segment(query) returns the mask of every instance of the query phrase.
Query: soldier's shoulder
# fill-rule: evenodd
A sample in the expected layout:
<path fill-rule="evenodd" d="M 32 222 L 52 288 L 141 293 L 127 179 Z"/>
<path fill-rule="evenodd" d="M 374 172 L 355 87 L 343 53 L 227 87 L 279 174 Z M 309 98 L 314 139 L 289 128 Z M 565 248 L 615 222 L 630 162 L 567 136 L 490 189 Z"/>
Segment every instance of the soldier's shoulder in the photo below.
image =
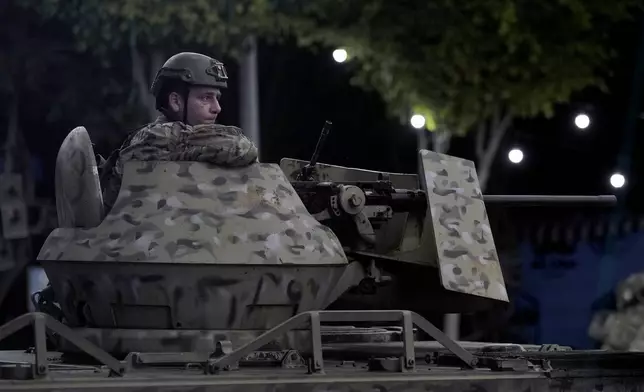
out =
<path fill-rule="evenodd" d="M 153 129 L 166 128 L 170 128 L 178 126 L 183 126 L 183 123 L 182 123 L 178 121 L 171 121 L 165 118 L 165 117 L 162 117 L 158 118 L 154 121 L 145 125 L 139 129 L 142 131 Z"/>
<path fill-rule="evenodd" d="M 170 128 L 178 126 L 184 126 L 182 122 L 169 120 L 166 116 L 161 115 L 151 122 L 143 125 L 138 128 L 135 132 L 136 133 L 153 129 L 157 129 Z"/>
<path fill-rule="evenodd" d="M 181 130 L 187 127 L 181 122 L 165 121 L 166 122 L 155 121 L 144 126 L 139 129 L 133 133 L 135 139 L 145 138 L 149 137 L 160 136 L 166 137 L 174 132 L 172 130 Z"/>
<path fill-rule="evenodd" d="M 242 129 L 238 127 L 229 125 L 217 124 L 202 124 L 194 127 L 194 130 L 199 133 L 203 132 L 208 133 L 210 132 L 215 133 L 220 133 L 236 135 L 242 135 L 243 133 Z"/>
<path fill-rule="evenodd" d="M 239 127 L 230 125 L 218 124 L 214 124 L 212 125 L 216 128 L 229 130 L 233 130 L 237 131 L 242 132 L 242 129 Z"/>
<path fill-rule="evenodd" d="M 156 125 L 156 120 L 155 122 L 145 123 L 147 124 L 140 125 L 130 130 L 127 134 L 128 135 L 125 141 L 126 143 L 130 140 L 137 135 L 141 134 L 143 132 L 147 131 L 152 127 Z"/>
<path fill-rule="evenodd" d="M 121 144 L 121 149 L 123 149 L 131 145 L 132 143 L 141 138 L 142 134 L 146 133 L 149 129 L 150 123 L 145 125 L 137 128 L 129 132 Z"/>

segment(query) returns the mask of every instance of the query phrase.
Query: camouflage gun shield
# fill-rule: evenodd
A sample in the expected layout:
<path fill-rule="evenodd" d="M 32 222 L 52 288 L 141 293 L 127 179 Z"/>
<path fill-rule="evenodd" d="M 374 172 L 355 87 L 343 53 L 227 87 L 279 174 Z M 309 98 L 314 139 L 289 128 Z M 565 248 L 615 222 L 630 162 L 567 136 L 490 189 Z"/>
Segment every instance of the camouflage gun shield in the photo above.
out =
<path fill-rule="evenodd" d="M 421 174 L 421 185 L 427 196 L 427 214 L 433 224 L 425 228 L 427 235 L 431 235 L 434 240 L 432 244 L 439 265 L 442 284 L 446 289 L 508 302 L 508 298 L 502 273 L 474 163 L 468 160 L 437 153 L 427 150 L 420 150 Z"/>

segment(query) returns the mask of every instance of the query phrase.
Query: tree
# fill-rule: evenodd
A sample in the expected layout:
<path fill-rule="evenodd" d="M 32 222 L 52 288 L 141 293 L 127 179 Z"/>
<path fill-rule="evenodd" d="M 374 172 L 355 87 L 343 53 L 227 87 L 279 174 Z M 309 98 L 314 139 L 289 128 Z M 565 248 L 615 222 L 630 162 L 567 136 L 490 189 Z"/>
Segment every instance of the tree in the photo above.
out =
<path fill-rule="evenodd" d="M 47 19 L 51 18 L 63 21 L 75 35 L 77 47 L 82 52 L 88 51 L 99 57 L 106 67 L 114 63 L 114 58 L 126 56 L 130 61 L 130 83 L 125 83 L 129 89 L 128 103 L 138 103 L 142 111 L 142 120 L 148 121 L 156 116 L 154 101 L 148 91 L 156 72 L 171 53 L 188 48 L 208 48 L 208 52 L 235 57 L 240 54 L 246 36 L 264 31 L 271 23 L 269 16 L 270 5 L 267 0 L 231 0 L 214 2 L 199 0 L 176 2 L 157 0 L 77 0 L 63 1 L 53 0 L 18 0 L 25 7 L 36 10 Z"/>
<path fill-rule="evenodd" d="M 91 130 L 99 128 L 114 129 L 129 121 L 136 121 L 131 105 L 123 105 L 123 96 L 127 97 L 132 89 L 121 82 L 129 76 L 123 72 L 122 61 L 119 56 L 114 56 L 109 68 L 100 62 L 101 57 L 92 52 L 78 51 L 79 42 L 75 39 L 72 29 L 57 18 L 43 18 L 38 9 L 31 9 L 24 0 L 7 0 L 0 5 L 0 33 L 6 38 L 0 52 L 0 95 L 7 101 L 8 140 L 13 140 L 15 135 L 21 136 L 32 131 L 20 128 L 21 115 L 28 114 L 30 120 L 53 125 L 84 124 Z M 20 156 L 20 152 L 10 148 L 8 152 Z M 39 108 L 33 113 L 29 113 L 28 107 Z M 41 139 L 46 135 L 37 135 Z"/>
<path fill-rule="evenodd" d="M 608 3 L 598 0 L 529 1 L 523 0 L 436 0 L 431 2 L 371 0 L 290 2 L 283 0 L 279 15 L 282 34 L 295 34 L 301 45 L 318 49 L 319 45 L 346 48 L 354 62 L 355 72 L 354 83 L 365 88 L 377 90 L 388 104 L 392 113 L 407 122 L 411 111 L 423 114 L 428 119 L 426 127 L 436 135 L 448 134 L 461 136 L 474 130 L 479 177 L 482 187 L 486 186 L 492 164 L 502 139 L 517 117 L 552 116 L 555 104 L 568 102 L 572 94 L 589 87 L 605 88 L 609 62 L 614 55 L 608 43 L 609 33 L 616 24 L 629 19 L 629 12 L 641 3 L 637 0 L 618 0 Z"/>

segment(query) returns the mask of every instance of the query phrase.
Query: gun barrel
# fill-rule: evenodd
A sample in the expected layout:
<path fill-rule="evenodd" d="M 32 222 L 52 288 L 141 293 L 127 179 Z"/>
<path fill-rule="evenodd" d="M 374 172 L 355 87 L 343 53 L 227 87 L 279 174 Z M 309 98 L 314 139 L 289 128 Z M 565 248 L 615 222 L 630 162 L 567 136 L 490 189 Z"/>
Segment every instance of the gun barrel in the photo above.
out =
<path fill-rule="evenodd" d="M 615 205 L 617 201 L 616 196 L 612 195 L 584 196 L 570 195 L 484 195 L 483 198 L 486 203 L 513 204 L 531 204 L 535 205 L 560 204 L 583 204 L 606 205 Z"/>
<path fill-rule="evenodd" d="M 292 181 L 295 191 L 331 189 L 336 185 L 354 185 L 364 189 L 368 205 L 389 205 L 397 211 L 410 211 L 426 208 L 427 199 L 424 191 L 416 189 L 405 189 L 383 186 L 384 183 L 376 181 L 352 182 L 344 182 L 340 183 L 326 182 Z M 581 196 L 577 195 L 483 195 L 483 200 L 486 204 L 497 205 L 540 206 L 572 205 L 613 206 L 618 202 L 615 195 Z"/>
<path fill-rule="evenodd" d="M 319 155 L 325 140 L 330 131 L 332 124 L 330 121 L 326 121 L 324 125 L 317 143 L 314 152 L 308 166 L 312 167 L 316 165 Z"/>

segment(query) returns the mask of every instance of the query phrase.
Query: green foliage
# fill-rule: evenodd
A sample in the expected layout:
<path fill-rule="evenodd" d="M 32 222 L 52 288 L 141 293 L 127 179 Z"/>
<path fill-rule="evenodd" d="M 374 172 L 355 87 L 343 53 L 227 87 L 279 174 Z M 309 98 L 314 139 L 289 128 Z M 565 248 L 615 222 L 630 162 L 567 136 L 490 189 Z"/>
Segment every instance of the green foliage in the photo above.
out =
<path fill-rule="evenodd" d="M 599 0 L 437 0 L 430 2 L 407 0 L 390 1 L 384 0 L 187 0 L 179 2 L 160 0 L 12 0 L 50 20 L 62 21 L 72 34 L 77 48 L 90 53 L 111 67 L 134 45 L 140 53 L 150 54 L 160 50 L 166 54 L 195 47 L 204 48 L 215 55 L 237 56 L 243 40 L 249 33 L 267 38 L 295 35 L 303 46 L 346 47 L 349 53 L 349 66 L 356 67 L 353 84 L 377 90 L 388 103 L 392 113 L 408 120 L 410 107 L 431 117 L 427 128 L 442 126 L 461 134 L 500 110 L 515 116 L 551 115 L 555 104 L 567 101 L 573 92 L 592 86 L 603 88 L 608 62 L 613 54 L 607 42 L 611 26 L 628 19 L 631 8 L 639 5 L 639 0 L 616 0 L 609 3 Z"/>
<path fill-rule="evenodd" d="M 163 0 L 18 0 L 24 7 L 35 9 L 46 18 L 58 19 L 65 22 L 73 30 L 79 49 L 92 51 L 108 59 L 113 52 L 130 44 L 130 40 L 135 40 L 137 46 L 145 48 L 162 48 L 170 51 L 190 45 L 197 45 L 212 48 L 228 55 L 236 51 L 247 34 L 264 31 L 270 23 L 270 9 L 268 0 L 222 0 L 218 1 L 200 0 L 171 1 Z"/>
<path fill-rule="evenodd" d="M 153 100 L 149 98 L 148 89 L 156 72 L 166 58 L 179 51 L 196 51 L 206 53 L 223 60 L 238 56 L 244 40 L 248 34 L 262 34 L 273 29 L 269 0 L 189 0 L 181 1 L 149 0 L 11 0 L 27 10 L 37 13 L 43 20 L 60 22 L 73 38 L 75 51 L 92 57 L 91 61 L 100 64 L 108 78 L 117 78 L 120 99 L 112 100 L 114 106 L 104 106 L 107 111 L 113 112 L 116 116 L 130 119 L 120 127 L 129 127 L 152 119 L 155 114 Z M 78 62 L 74 67 L 81 73 L 86 65 Z"/>
<path fill-rule="evenodd" d="M 105 139 L 118 139 L 118 130 L 126 123 L 139 123 L 137 110 L 126 102 L 131 87 L 121 81 L 128 80 L 129 63 L 125 67 L 117 62 L 110 68 L 103 68 L 95 56 L 88 53 L 78 53 L 75 47 L 76 41 L 66 25 L 56 20 L 45 19 L 32 9 L 19 6 L 17 0 L 0 1 L 0 36 L 6 37 L 0 50 L 0 100 L 7 103 L 4 107 L 5 112 L 0 115 L 8 115 L 12 103 L 16 104 L 23 114 L 28 112 L 30 123 L 48 123 L 66 127 L 84 124 L 96 136 L 95 141 L 100 142 L 103 137 L 101 131 L 105 131 Z M 37 133 L 43 131 L 37 127 L 22 126 L 18 118 L 18 128 L 27 135 L 27 139 L 38 140 Z M 1 143 L 5 137 L 0 131 Z"/>
<path fill-rule="evenodd" d="M 66 90 L 59 95 L 66 97 L 76 96 L 89 89 L 94 91 L 94 100 L 87 100 L 83 103 L 70 99 L 64 109 L 51 114 L 51 118 L 68 116 L 77 121 L 83 120 L 92 123 L 118 124 L 113 128 L 122 131 L 150 120 L 150 115 L 154 115 L 154 102 L 149 98 L 148 89 L 156 70 L 170 54 L 185 50 L 201 51 L 220 58 L 238 55 L 244 38 L 250 33 L 260 34 L 270 29 L 271 19 L 266 16 L 270 13 L 269 0 L 187 0 L 179 2 L 160 0 L 9 0 L 24 11 L 39 15 L 41 21 L 31 22 L 32 26 L 41 23 L 58 23 L 61 30 L 71 37 L 72 50 L 67 53 L 67 69 L 57 69 L 57 73 L 49 72 L 48 77 L 63 77 L 75 91 Z M 76 83 L 66 77 L 69 72 L 85 76 L 88 72 L 98 76 L 90 83 Z M 92 113 L 91 118 L 81 118 L 81 113 Z M 119 139 L 119 132 L 110 132 L 116 134 L 115 139 Z M 42 57 L 42 53 L 33 53 Z"/>
<path fill-rule="evenodd" d="M 614 54 L 607 41 L 612 27 L 630 18 L 630 12 L 641 5 L 639 0 L 558 0 L 544 1 L 522 0 L 435 0 L 430 2 L 406 0 L 322 0 L 299 2 L 283 0 L 279 16 L 281 33 L 295 35 L 303 46 L 347 47 L 356 68 L 354 82 L 362 87 L 376 89 L 388 103 L 392 113 L 407 118 L 411 107 L 431 109 L 436 122 L 459 134 L 464 133 L 499 110 L 514 116 L 552 115 L 554 105 L 568 101 L 571 94 L 591 86 L 605 88 L 608 62 Z"/>
<path fill-rule="evenodd" d="M 33 88 L 43 82 L 46 78 L 51 66 L 57 66 L 64 60 L 64 53 L 68 48 L 64 41 L 51 36 L 51 26 L 44 25 L 35 14 L 19 9 L 10 1 L 0 2 L 0 36 L 5 38 L 0 49 L 0 93 L 10 95 L 20 93 L 20 89 Z"/>

